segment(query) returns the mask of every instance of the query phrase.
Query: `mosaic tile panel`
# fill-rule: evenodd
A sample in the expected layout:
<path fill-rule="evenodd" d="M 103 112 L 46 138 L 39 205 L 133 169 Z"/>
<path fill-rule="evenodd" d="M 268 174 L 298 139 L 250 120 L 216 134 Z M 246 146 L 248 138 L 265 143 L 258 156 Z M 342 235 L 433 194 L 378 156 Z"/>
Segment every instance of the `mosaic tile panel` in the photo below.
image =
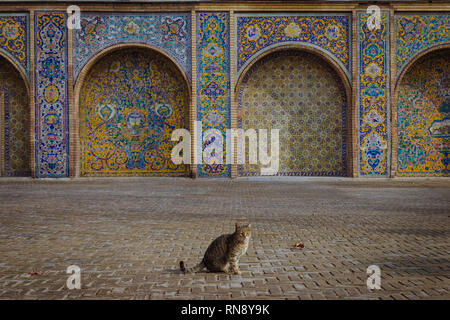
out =
<path fill-rule="evenodd" d="M 67 177 L 69 173 L 68 105 L 67 98 L 68 93 L 67 72 L 68 59 L 67 54 L 67 35 L 66 14 L 58 12 L 35 12 L 35 20 L 35 119 L 36 141 L 35 147 L 36 171 L 36 177 Z"/>
<path fill-rule="evenodd" d="M 171 151 L 177 143 L 170 140 L 174 129 L 185 128 L 189 105 L 188 88 L 180 72 L 170 60 L 160 54 L 149 50 L 125 49 L 110 54 L 99 61 L 92 69 L 85 80 L 80 96 L 80 122 L 81 176 L 98 176 L 105 175 L 114 176 L 187 175 L 188 165 L 175 165 L 171 160 Z"/>
<path fill-rule="evenodd" d="M 0 127 L 3 131 L 4 157 L 0 161 L 2 165 L 5 176 L 28 176 L 31 174 L 30 167 L 30 114 L 27 90 L 24 82 L 18 71 L 12 66 L 10 62 L 3 58 L 0 58 L 0 113 L 2 117 L 0 120 Z"/>
<path fill-rule="evenodd" d="M 202 12 L 197 14 L 197 120 L 202 122 L 202 132 L 204 133 L 209 129 L 216 129 L 218 131 L 205 138 L 203 142 L 203 150 L 212 143 L 216 143 L 223 140 L 223 147 L 226 151 L 225 137 L 226 129 L 230 127 L 230 49 L 229 26 L 229 17 L 228 13 L 215 12 L 216 13 Z M 225 164 L 226 160 L 226 153 L 220 154 L 203 152 L 203 161 L 205 164 L 198 165 L 197 175 L 201 177 L 209 176 L 220 177 L 225 177 L 230 176 L 230 166 Z M 219 159 L 223 159 L 223 164 L 219 164 Z M 217 134 L 220 131 L 222 135 Z"/>
<path fill-rule="evenodd" d="M 358 55 L 357 102 L 359 107 L 358 118 L 358 141 L 360 149 L 358 157 L 359 163 L 359 174 L 362 176 L 369 176 L 373 177 L 382 176 L 387 176 L 389 168 L 389 150 L 388 145 L 390 128 L 389 119 L 389 107 L 390 103 L 389 90 L 389 24 L 388 12 L 381 12 L 380 28 L 369 29 L 367 22 L 369 15 L 358 11 L 358 19 L 357 23 L 358 35 L 357 39 Z"/>
<path fill-rule="evenodd" d="M 396 50 L 396 74 L 399 75 L 408 62 L 412 60 L 416 54 L 430 47 L 445 43 L 450 44 L 450 15 L 446 15 L 424 14 L 420 15 L 414 14 L 402 14 L 395 16 Z"/>
<path fill-rule="evenodd" d="M 74 80 L 78 77 L 79 73 L 83 67 L 95 54 L 108 47 L 120 43 L 142 43 L 150 45 L 163 51 L 176 60 L 190 79 L 191 69 L 191 60 L 190 13 L 162 14 L 153 13 L 151 14 L 112 14 L 82 13 L 81 18 L 81 29 L 73 31 Z"/>
<path fill-rule="evenodd" d="M 236 58 L 237 62 L 236 71 L 238 75 L 249 60 L 254 56 L 259 53 L 280 43 L 301 43 L 319 48 L 332 57 L 340 64 L 350 79 L 351 51 L 350 33 L 351 19 L 349 14 L 332 15 L 323 14 L 319 15 L 298 14 L 293 15 L 236 14 L 236 35 L 237 43 L 236 47 L 237 51 Z"/>
<path fill-rule="evenodd" d="M 238 128 L 248 129 L 279 129 L 280 149 L 280 165 L 278 175 L 337 176 L 346 175 L 346 103 L 345 90 L 336 73 L 324 60 L 310 53 L 289 50 L 270 54 L 255 63 L 245 77 L 238 93 Z M 260 175 L 260 166 L 251 164 L 238 165 L 239 175 Z M 245 154 L 248 160 L 248 146 Z"/>
<path fill-rule="evenodd" d="M 28 77 L 29 66 L 28 68 L 29 63 L 28 31 L 28 14 L 24 13 L 9 14 L 7 13 L 0 13 L 0 50 L 11 58 L 22 70 Z"/>
<path fill-rule="evenodd" d="M 450 49 L 437 54 L 425 56 L 413 64 L 403 78 L 398 90 L 397 117 L 397 176 L 450 176 L 450 66 L 449 62 Z"/>

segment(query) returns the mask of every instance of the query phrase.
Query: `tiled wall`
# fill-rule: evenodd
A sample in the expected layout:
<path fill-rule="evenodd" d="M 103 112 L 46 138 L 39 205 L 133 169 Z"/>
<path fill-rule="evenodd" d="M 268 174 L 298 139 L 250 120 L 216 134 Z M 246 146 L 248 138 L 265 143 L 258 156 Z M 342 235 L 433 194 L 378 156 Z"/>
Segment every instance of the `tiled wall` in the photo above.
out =
<path fill-rule="evenodd" d="M 80 159 L 69 156 L 78 145 L 70 145 L 69 140 L 79 128 L 69 129 L 69 110 L 73 109 L 78 115 L 78 106 L 74 106 L 74 88 L 82 72 L 88 73 L 88 63 L 117 44 L 138 44 L 152 48 L 169 58 L 193 90 L 188 89 L 191 106 L 185 121 L 192 119 L 202 122 L 203 138 L 202 143 L 203 159 L 209 163 L 196 165 L 197 177 L 230 177 L 233 171 L 230 165 L 225 164 L 226 153 L 210 147 L 222 139 L 226 150 L 225 131 L 231 127 L 239 107 L 239 88 L 234 87 L 244 78 L 251 65 L 261 57 L 286 46 L 315 51 L 328 58 L 352 86 L 352 101 L 347 101 L 348 121 L 344 128 L 350 136 L 356 136 L 356 144 L 349 145 L 356 151 L 351 163 L 355 168 L 346 168 L 347 172 L 363 177 L 390 177 L 391 173 L 409 176 L 431 175 L 429 170 L 434 170 L 432 175 L 448 176 L 448 137 L 442 134 L 448 127 L 448 93 L 440 89 L 446 85 L 448 71 L 442 71 L 439 60 L 422 65 L 427 74 L 440 73 L 441 79 L 434 95 L 425 94 L 438 110 L 434 117 L 426 117 L 428 111 L 418 108 L 415 112 L 432 120 L 428 127 L 432 129 L 418 133 L 425 141 L 429 134 L 435 139 L 442 139 L 432 152 L 416 143 L 410 129 L 409 110 L 404 104 L 414 98 L 404 93 L 413 73 L 428 81 L 419 66 L 409 73 L 410 66 L 425 52 L 450 46 L 450 15 L 442 12 L 407 14 L 382 9 L 380 27 L 373 30 L 366 23 L 369 16 L 365 10 L 353 9 L 341 13 L 323 12 L 271 12 L 269 7 L 266 12 L 213 11 L 205 10 L 177 12 L 141 13 L 91 11 L 82 13 L 80 30 L 69 30 L 66 25 L 67 14 L 64 10 L 30 11 L 0 13 L 0 54 L 19 71 L 26 90 L 30 90 L 29 113 L 33 123 L 29 138 L 33 145 L 29 148 L 31 169 L 36 177 L 63 177 L 76 176 L 73 168 L 79 166 Z M 4 137 L 1 156 L 6 156 Z M 4 131 L 7 126 L 3 118 L 0 128 Z M 347 152 L 346 157 L 352 157 L 352 153 Z M 412 166 L 422 168 L 415 171 Z"/>

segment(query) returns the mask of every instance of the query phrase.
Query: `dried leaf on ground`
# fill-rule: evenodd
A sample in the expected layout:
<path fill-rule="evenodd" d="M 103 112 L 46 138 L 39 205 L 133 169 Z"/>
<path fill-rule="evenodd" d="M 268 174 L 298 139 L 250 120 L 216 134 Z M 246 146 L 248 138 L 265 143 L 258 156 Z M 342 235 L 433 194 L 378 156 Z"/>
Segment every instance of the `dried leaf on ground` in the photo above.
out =
<path fill-rule="evenodd" d="M 28 274 L 33 275 L 42 275 L 43 273 L 42 269 L 41 271 L 34 271 L 34 269 L 30 272 L 28 272 Z"/>

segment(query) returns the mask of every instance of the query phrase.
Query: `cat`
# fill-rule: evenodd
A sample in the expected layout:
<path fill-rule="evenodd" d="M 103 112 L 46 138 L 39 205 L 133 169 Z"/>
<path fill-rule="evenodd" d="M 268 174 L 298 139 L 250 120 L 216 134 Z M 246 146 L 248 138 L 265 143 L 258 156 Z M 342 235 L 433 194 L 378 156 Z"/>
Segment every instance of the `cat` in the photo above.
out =
<path fill-rule="evenodd" d="M 239 258 L 246 253 L 251 235 L 251 224 L 242 226 L 237 223 L 235 225 L 235 232 L 232 234 L 224 234 L 215 239 L 208 247 L 201 262 L 197 266 L 190 268 L 186 268 L 184 262 L 180 260 L 180 270 L 184 273 L 194 273 L 202 270 L 205 268 L 211 272 L 222 272 L 239 275 L 240 271 L 238 267 Z"/>

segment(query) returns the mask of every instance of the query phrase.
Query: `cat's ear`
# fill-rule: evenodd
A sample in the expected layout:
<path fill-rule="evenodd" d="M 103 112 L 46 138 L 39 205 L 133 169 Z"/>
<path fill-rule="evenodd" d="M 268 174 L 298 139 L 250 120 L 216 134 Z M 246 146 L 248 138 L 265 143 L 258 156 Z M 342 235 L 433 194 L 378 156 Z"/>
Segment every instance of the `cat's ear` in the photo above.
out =
<path fill-rule="evenodd" d="M 247 226 L 247 228 L 251 228 L 251 224 L 250 222 Z"/>
<path fill-rule="evenodd" d="M 241 228 L 241 227 L 237 221 L 235 224 L 236 231 L 237 230 Z"/>

